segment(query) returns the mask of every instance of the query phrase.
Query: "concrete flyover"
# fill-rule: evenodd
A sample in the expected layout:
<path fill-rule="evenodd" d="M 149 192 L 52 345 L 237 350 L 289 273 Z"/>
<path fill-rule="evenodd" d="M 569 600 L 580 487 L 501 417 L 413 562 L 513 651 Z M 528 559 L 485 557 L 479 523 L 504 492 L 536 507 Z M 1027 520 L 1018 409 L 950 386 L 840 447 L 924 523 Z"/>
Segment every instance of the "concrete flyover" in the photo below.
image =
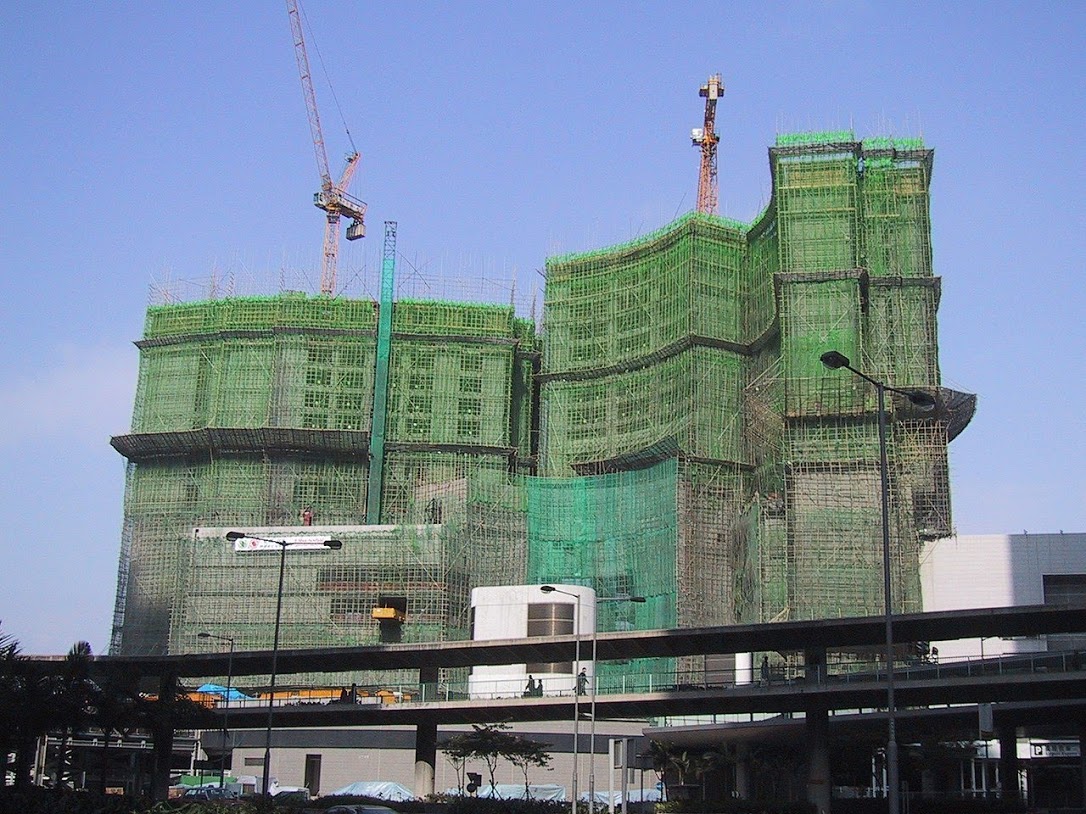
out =
<path fill-rule="evenodd" d="M 598 660 L 609 660 L 769 651 L 800 651 L 817 648 L 828 650 L 879 646 L 885 643 L 885 624 L 883 616 L 597 634 Z M 446 667 L 568 661 L 573 660 L 577 637 L 565 635 L 511 640 L 430 642 L 278 651 L 277 664 L 278 675 L 359 670 L 417 669 L 424 673 Z M 905 643 L 999 636 L 1006 637 L 1086 632 L 1086 606 L 1055 606 L 1047 605 L 894 615 L 893 628 L 895 642 Z M 227 653 L 156 656 L 99 656 L 93 658 L 93 669 L 154 677 L 166 675 L 185 678 L 225 675 L 229 666 Z M 232 672 L 236 676 L 269 674 L 272 651 L 235 652 Z"/>
<path fill-rule="evenodd" d="M 272 710 L 275 728 L 416 725 L 416 765 L 428 764 L 415 776 L 433 778 L 437 729 L 440 724 L 572 719 L 575 700 L 570 696 L 534 698 L 448 699 L 438 696 L 438 670 L 447 667 L 569 661 L 574 657 L 578 638 L 569 635 L 516 640 L 422 643 L 278 651 L 278 675 L 359 670 L 418 670 L 419 683 L 410 701 L 393 704 L 285 704 Z M 828 713 L 840 710 L 873 710 L 885 705 L 887 686 L 884 674 L 827 674 L 822 666 L 797 680 L 769 685 L 655 687 L 643 692 L 600 695 L 595 701 L 600 718 L 639 718 L 736 713 L 804 713 L 809 750 L 825 752 Z M 1060 705 L 1064 719 L 1086 723 L 1084 659 L 1075 654 L 1042 654 L 1000 661 L 1000 670 L 929 664 L 895 667 L 896 705 L 903 718 L 934 705 L 992 703 L 1020 705 L 1033 713 Z M 743 653 L 754 651 L 802 651 L 821 665 L 824 652 L 876 648 L 885 644 L 885 619 L 872 617 L 598 634 L 598 660 Z M 1086 633 L 1086 605 L 1016 607 L 894 615 L 894 640 L 900 644 L 995 636 L 1012 637 Z M 182 679 L 225 675 L 229 656 L 218 654 L 94 657 L 91 671 L 154 679 L 164 694 Z M 236 652 L 231 662 L 234 677 L 270 673 L 272 651 Z M 230 707 L 230 728 L 259 728 L 267 723 L 267 707 L 248 708 Z M 41 667 L 64 668 L 50 658 Z M 434 789 L 416 788 L 422 796 Z"/>
<path fill-rule="evenodd" d="M 598 695 L 596 702 L 599 718 L 647 718 L 673 716 L 804 712 L 815 707 L 831 710 L 877 709 L 886 705 L 886 678 L 870 674 L 854 676 L 832 674 L 763 686 L 759 685 L 682 686 L 652 691 Z M 903 708 L 986 702 L 1028 702 L 1073 701 L 1084 698 L 1086 659 L 1074 659 L 1071 654 L 1042 654 L 1001 661 L 1008 666 L 1003 672 L 971 673 L 952 669 L 954 665 L 895 669 L 897 705 Z M 537 721 L 572 720 L 575 699 L 571 696 L 522 697 L 444 700 L 419 691 L 411 700 L 398 703 L 290 703 L 274 708 L 274 723 L 276 728 L 403 725 L 442 725 L 504 721 Z M 247 709 L 234 706 L 229 710 L 231 728 L 260 728 L 266 724 L 267 707 L 258 704 Z"/>

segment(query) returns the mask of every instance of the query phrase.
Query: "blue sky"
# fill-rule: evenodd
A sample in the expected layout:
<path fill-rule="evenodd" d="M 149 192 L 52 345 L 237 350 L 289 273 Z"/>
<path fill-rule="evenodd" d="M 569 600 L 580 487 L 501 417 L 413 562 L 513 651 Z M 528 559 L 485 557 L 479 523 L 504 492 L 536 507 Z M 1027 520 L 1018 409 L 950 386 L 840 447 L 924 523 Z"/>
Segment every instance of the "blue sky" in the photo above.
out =
<path fill-rule="evenodd" d="M 1086 3 L 674 3 L 310 2 L 304 6 L 330 163 L 336 171 L 348 146 L 343 120 L 364 157 L 351 191 L 368 202 L 370 238 L 343 248 L 341 280 L 379 265 L 381 221 L 398 220 L 401 264 L 433 279 L 482 276 L 516 279 L 518 301 L 529 302 L 548 254 L 599 247 L 651 231 L 694 207 L 698 162 L 688 134 L 702 120 L 697 88 L 710 73 L 722 72 L 727 89 L 717 115 L 722 215 L 749 221 L 769 198 L 767 148 L 778 132 L 853 127 L 858 135 L 921 135 L 936 152 L 931 208 L 936 272 L 944 279 L 939 334 L 945 384 L 980 394 L 978 416 L 950 449 L 955 518 L 959 533 L 1086 531 L 1083 355 L 1086 234 L 1082 140 L 1086 119 Z M 1 61 L 4 155 L 0 162 L 0 288 L 2 292 L 0 496 L 8 514 L 0 562 L 0 620 L 29 653 L 63 652 L 79 638 L 105 653 L 112 621 L 125 466 L 107 440 L 129 428 L 142 317 L 150 295 L 197 296 L 213 278 L 240 291 L 316 286 L 323 221 L 310 202 L 317 176 L 283 2 L 141 2 L 29 2 L 9 7 Z"/>

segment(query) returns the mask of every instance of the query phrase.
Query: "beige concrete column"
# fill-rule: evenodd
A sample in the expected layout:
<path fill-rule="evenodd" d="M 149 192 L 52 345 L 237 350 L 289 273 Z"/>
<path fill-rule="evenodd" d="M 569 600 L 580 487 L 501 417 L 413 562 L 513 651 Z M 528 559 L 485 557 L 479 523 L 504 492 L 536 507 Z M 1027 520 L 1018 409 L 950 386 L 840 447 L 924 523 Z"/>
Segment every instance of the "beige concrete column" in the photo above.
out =
<path fill-rule="evenodd" d="M 433 794 L 435 790 L 436 756 L 437 748 L 437 723 L 419 723 L 416 728 L 414 783 L 413 791 L 416 797 L 423 798 Z M 439 675 L 438 669 L 434 667 L 423 667 L 419 672 L 420 689 L 424 691 L 424 697 L 436 697 Z"/>
<path fill-rule="evenodd" d="M 435 779 L 437 740 L 437 724 L 419 724 L 416 728 L 414 783 L 413 791 L 416 797 L 423 798 L 434 793 L 435 789 Z"/>
<path fill-rule="evenodd" d="M 831 807 L 831 782 L 828 737 L 828 712 L 824 707 L 818 708 L 808 707 L 806 711 L 805 736 L 808 771 L 807 782 L 807 801 L 814 805 L 818 814 L 829 814 Z"/>

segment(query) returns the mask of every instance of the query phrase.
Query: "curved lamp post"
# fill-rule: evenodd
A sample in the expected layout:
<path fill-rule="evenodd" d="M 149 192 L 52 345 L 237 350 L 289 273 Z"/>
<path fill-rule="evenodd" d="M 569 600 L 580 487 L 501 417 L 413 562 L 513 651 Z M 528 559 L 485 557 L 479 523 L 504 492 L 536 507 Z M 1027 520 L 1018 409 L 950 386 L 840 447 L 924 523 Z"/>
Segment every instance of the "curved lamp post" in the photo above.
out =
<path fill-rule="evenodd" d="M 279 643 L 286 552 L 288 548 L 312 549 L 319 548 L 338 550 L 343 546 L 339 540 L 318 536 L 297 537 L 280 540 L 261 537 L 237 531 L 230 531 L 225 535 L 228 541 L 235 542 L 246 539 L 277 546 L 280 552 L 280 561 L 270 677 L 262 785 L 262 794 L 269 796 L 270 778 L 270 760 L 274 697 L 277 673 L 277 655 Z"/>
<path fill-rule="evenodd" d="M 232 687 L 232 665 L 235 646 L 235 638 L 227 636 L 221 636 L 204 631 L 198 633 L 197 637 L 203 639 L 212 639 L 229 642 L 228 669 L 227 676 L 226 695 L 224 708 L 222 734 L 223 739 L 220 757 L 220 790 L 225 784 L 225 768 L 226 746 L 228 735 L 228 726 Z"/>
<path fill-rule="evenodd" d="M 885 655 L 887 671 L 887 708 L 888 730 L 886 753 L 887 763 L 887 794 L 889 814 L 900 814 L 900 796 L 898 762 L 898 746 L 896 737 L 894 672 L 893 667 L 892 590 L 889 526 L 889 477 L 887 455 L 887 417 L 885 403 L 885 392 L 890 391 L 903 396 L 922 411 L 932 411 L 937 404 L 933 395 L 917 390 L 905 390 L 892 387 L 874 379 L 851 366 L 849 358 L 835 350 L 822 353 L 820 360 L 828 369 L 845 369 L 874 386 L 877 392 L 880 459 L 883 573 L 885 637 Z"/>
<path fill-rule="evenodd" d="M 593 673 L 591 702 L 590 757 L 589 792 L 589 814 L 595 814 L 595 741 L 596 719 L 596 698 L 598 687 L 597 639 L 598 631 L 598 612 L 594 612 L 592 635 L 592 655 Z M 621 602 L 644 603 L 648 600 L 643 596 L 618 595 L 611 597 L 596 597 L 596 606 L 603 602 Z M 623 811 L 627 802 L 623 801 Z"/>
<path fill-rule="evenodd" d="M 571 814 L 576 814 L 578 798 L 579 718 L 579 705 L 580 687 L 578 686 L 580 669 L 580 632 L 581 598 L 580 594 L 562 590 L 551 585 L 541 585 L 540 590 L 544 593 L 558 593 L 574 598 L 576 603 L 574 625 L 575 649 L 574 678 L 574 710 L 573 733 L 573 765 L 571 779 L 572 795 Z"/>

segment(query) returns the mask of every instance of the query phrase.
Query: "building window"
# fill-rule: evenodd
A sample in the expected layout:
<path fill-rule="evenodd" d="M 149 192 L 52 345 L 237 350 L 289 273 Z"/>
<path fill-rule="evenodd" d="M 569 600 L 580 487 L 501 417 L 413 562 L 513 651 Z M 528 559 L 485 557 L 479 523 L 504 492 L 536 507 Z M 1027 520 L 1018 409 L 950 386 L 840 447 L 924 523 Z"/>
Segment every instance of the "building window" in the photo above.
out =
<path fill-rule="evenodd" d="M 576 603 L 530 603 L 528 606 L 527 637 L 562 635 L 569 635 L 575 632 L 574 619 Z M 526 671 L 531 674 L 564 673 L 573 673 L 573 662 L 560 662 L 558 663 L 530 663 L 526 665 Z"/>

